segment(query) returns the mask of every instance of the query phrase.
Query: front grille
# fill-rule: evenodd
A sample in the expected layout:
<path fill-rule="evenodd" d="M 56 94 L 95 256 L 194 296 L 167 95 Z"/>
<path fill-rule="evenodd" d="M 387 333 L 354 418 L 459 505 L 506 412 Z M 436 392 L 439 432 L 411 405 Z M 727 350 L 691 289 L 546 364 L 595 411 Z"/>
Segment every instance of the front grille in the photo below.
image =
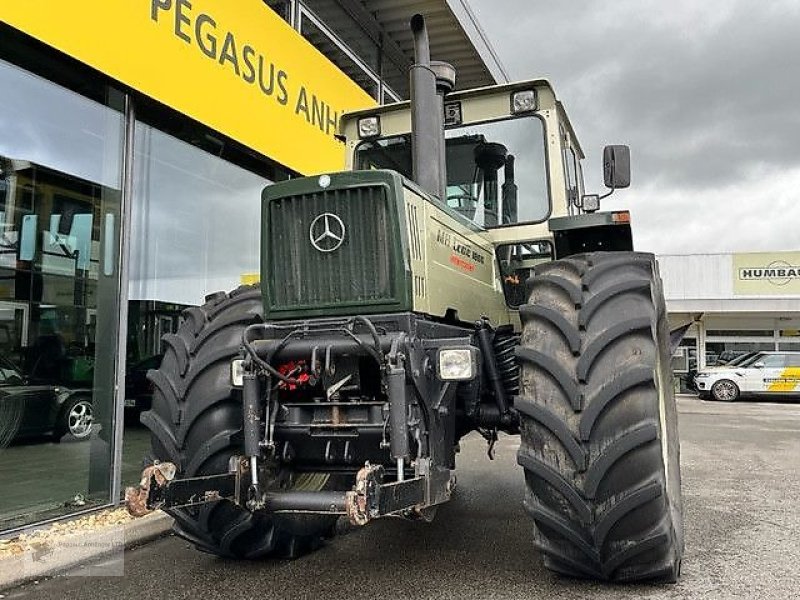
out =
<path fill-rule="evenodd" d="M 276 309 L 376 303 L 394 300 L 396 293 L 392 268 L 394 262 L 391 220 L 384 186 L 365 186 L 340 189 L 331 189 L 273 199 L 269 204 L 269 226 L 268 237 L 269 251 L 268 270 L 263 274 L 269 281 L 269 304 Z M 341 246 L 330 252 L 321 252 L 311 244 L 310 228 L 313 221 L 325 212 L 338 216 L 346 230 Z"/>

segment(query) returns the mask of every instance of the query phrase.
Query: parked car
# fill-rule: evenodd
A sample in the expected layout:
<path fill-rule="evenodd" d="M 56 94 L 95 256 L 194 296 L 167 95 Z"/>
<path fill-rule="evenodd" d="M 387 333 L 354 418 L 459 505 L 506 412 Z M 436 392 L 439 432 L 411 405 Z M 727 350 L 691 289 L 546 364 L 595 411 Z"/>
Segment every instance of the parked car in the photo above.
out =
<path fill-rule="evenodd" d="M 4 417 L 0 427 L 0 444 L 6 444 L 17 438 L 50 435 L 56 442 L 67 436 L 77 439 L 86 439 L 90 436 L 94 421 L 91 389 L 74 389 L 63 386 L 44 383 L 38 383 L 27 378 L 18 367 L 4 357 L 0 357 L 0 405 Z"/>
<path fill-rule="evenodd" d="M 703 373 L 707 373 L 714 372 L 737 366 L 743 366 L 760 353 L 758 352 L 746 352 L 725 364 L 719 365 L 708 365 L 703 369 Z M 695 367 L 696 360 L 691 369 L 687 374 L 688 388 L 698 393 L 700 399 L 709 399 L 711 391 L 698 388 L 697 383 L 695 379 L 697 375 L 697 371 Z"/>
<path fill-rule="evenodd" d="M 695 348 L 688 348 L 688 370 L 685 377 L 686 387 L 691 390 L 699 391 L 696 387 L 695 378 L 697 374 L 697 353 Z M 718 355 L 709 351 L 705 351 L 705 359 L 706 369 L 716 367 L 718 364 Z"/>
<path fill-rule="evenodd" d="M 149 370 L 156 369 L 160 366 L 163 354 L 158 354 L 146 358 L 132 364 L 126 371 L 125 398 L 125 416 L 127 422 L 138 422 L 141 413 L 150 409 L 152 403 L 153 385 L 146 377 Z"/>
<path fill-rule="evenodd" d="M 694 379 L 696 387 L 701 398 L 709 398 L 720 401 L 734 401 L 744 395 L 776 397 L 800 397 L 800 352 L 758 352 L 736 364 L 702 370 Z"/>

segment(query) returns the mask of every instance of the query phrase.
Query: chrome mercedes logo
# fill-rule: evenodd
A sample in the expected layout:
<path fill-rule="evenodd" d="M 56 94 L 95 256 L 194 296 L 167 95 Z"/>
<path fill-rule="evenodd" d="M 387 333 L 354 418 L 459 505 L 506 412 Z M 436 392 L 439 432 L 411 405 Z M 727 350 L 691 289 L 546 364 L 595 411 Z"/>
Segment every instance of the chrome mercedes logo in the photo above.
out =
<path fill-rule="evenodd" d="M 332 213 L 322 213 L 315 218 L 310 225 L 309 234 L 310 241 L 313 247 L 321 252 L 330 252 L 334 251 L 340 247 L 344 240 L 346 230 L 343 222 L 338 216 Z"/>

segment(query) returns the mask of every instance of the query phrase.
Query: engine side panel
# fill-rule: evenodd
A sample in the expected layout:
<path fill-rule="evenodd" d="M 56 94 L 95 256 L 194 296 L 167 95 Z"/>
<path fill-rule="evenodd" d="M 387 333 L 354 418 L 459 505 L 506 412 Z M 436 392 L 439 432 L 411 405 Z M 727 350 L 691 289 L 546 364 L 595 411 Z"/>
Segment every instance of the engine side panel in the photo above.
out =
<path fill-rule="evenodd" d="M 505 304 L 493 247 L 485 231 L 478 229 L 455 211 L 449 210 L 436 201 L 429 200 L 407 181 L 404 191 L 406 223 L 412 278 L 414 311 L 438 317 L 451 317 L 461 321 L 472 322 L 485 315 L 495 324 L 509 323 L 509 313 Z"/>

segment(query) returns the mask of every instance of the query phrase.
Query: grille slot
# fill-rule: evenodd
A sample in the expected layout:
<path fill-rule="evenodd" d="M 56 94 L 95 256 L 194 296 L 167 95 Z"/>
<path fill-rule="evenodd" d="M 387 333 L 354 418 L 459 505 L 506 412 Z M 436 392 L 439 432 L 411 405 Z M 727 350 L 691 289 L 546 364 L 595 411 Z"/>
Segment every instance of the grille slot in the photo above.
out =
<path fill-rule="evenodd" d="M 409 202 L 406 206 L 408 211 L 406 211 L 409 227 L 410 249 L 412 259 L 418 260 L 422 260 L 422 245 L 420 237 L 420 232 L 417 213 L 417 207 Z"/>
<path fill-rule="evenodd" d="M 396 292 L 393 275 L 393 254 L 392 231 L 384 186 L 365 186 L 341 189 L 329 189 L 309 194 L 303 194 L 275 199 L 269 205 L 269 272 L 265 274 L 270 282 L 270 303 L 275 309 L 394 301 Z M 324 213 L 330 213 L 339 217 L 344 225 L 345 233 L 342 245 L 332 252 L 321 252 L 311 245 L 310 230 L 312 221 Z"/>

